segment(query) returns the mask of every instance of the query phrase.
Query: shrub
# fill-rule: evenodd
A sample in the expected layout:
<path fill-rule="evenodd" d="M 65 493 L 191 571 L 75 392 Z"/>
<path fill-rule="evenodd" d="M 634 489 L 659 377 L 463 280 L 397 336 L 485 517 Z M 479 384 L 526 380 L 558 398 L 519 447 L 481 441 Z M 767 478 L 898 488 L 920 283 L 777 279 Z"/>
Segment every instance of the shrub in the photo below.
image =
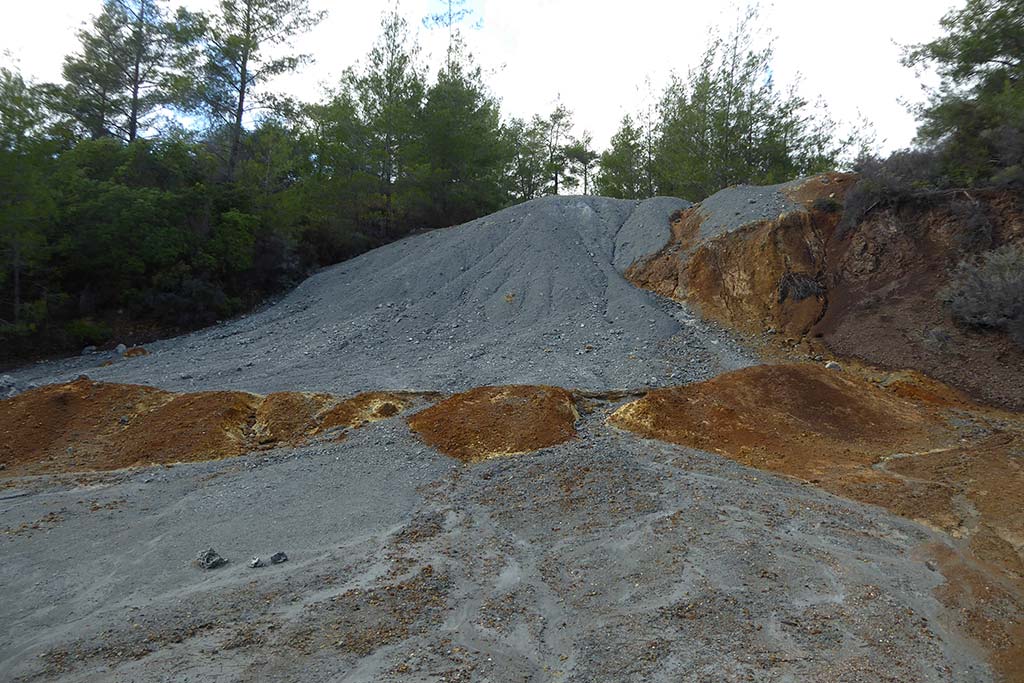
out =
<path fill-rule="evenodd" d="M 1005 245 L 999 248 L 985 252 L 976 258 L 962 261 L 953 273 L 950 284 L 943 290 L 943 296 L 957 321 L 967 325 L 1003 329 L 1019 337 L 1024 323 L 1024 245 Z"/>
<path fill-rule="evenodd" d="M 112 335 L 112 331 L 110 327 L 103 323 L 86 318 L 72 320 L 65 327 L 65 333 L 73 344 L 85 344 L 96 345 L 101 344 L 109 340 Z"/>
<path fill-rule="evenodd" d="M 993 241 L 995 228 L 985 206 L 978 202 L 970 201 L 956 201 L 950 206 L 951 213 L 962 228 L 956 235 L 957 245 L 961 252 L 975 253 L 991 248 Z"/>
<path fill-rule="evenodd" d="M 858 182 L 846 195 L 843 216 L 839 224 L 840 235 L 846 234 L 864 219 L 875 207 L 890 206 L 919 194 L 946 188 L 950 183 L 943 173 L 941 161 L 941 152 L 937 150 L 902 150 L 894 153 L 886 159 L 870 156 L 860 158 L 854 165 L 854 169 L 860 176 Z"/>
<path fill-rule="evenodd" d="M 835 199 L 830 197 L 820 197 L 813 202 L 812 209 L 819 212 L 831 214 L 839 212 L 843 205 Z"/>

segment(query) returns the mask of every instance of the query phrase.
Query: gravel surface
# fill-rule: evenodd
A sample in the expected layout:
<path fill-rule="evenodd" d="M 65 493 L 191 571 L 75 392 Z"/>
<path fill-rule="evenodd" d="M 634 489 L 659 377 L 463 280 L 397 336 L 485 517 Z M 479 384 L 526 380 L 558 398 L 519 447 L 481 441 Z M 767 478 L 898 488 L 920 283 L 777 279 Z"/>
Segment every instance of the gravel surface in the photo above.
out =
<path fill-rule="evenodd" d="M 620 275 L 637 256 L 655 251 L 669 239 L 668 216 L 688 203 L 666 198 L 637 202 L 599 198 L 555 197 L 531 201 L 468 224 L 411 237 L 325 270 L 307 280 L 282 301 L 258 313 L 190 335 L 148 345 L 152 355 L 98 367 L 108 356 L 89 356 L 35 365 L 10 373 L 19 385 L 65 381 L 85 372 L 94 380 L 150 384 L 171 390 L 236 389 L 263 392 L 282 390 L 319 390 L 342 394 L 375 389 L 458 391 L 485 384 L 539 383 L 594 390 L 668 384 L 704 378 L 753 363 L 753 358 L 721 332 L 698 324 L 684 307 L 633 287 Z M 714 354 L 698 353 L 714 341 Z"/>
<path fill-rule="evenodd" d="M 714 456 L 636 438 L 603 426 L 607 403 L 581 421 L 581 439 L 536 454 L 460 468 L 418 443 L 399 418 L 359 429 L 344 444 L 222 462 L 109 475 L 84 486 L 41 482 L 0 503 L 4 524 L 49 520 L 6 541 L 0 575 L 5 597 L 1 604 L 0 668 L 13 680 L 118 681 L 508 681 L 797 680 L 820 681 L 987 681 L 987 668 L 968 647 L 944 631 L 932 589 L 942 581 L 912 550 L 936 536 L 917 525 Z M 210 546 L 230 561 L 227 566 L 206 572 L 191 565 L 195 553 Z M 250 570 L 249 557 L 285 550 L 288 563 Z"/>
<path fill-rule="evenodd" d="M 786 183 L 770 186 L 758 186 L 740 185 L 726 188 L 700 202 L 700 210 L 706 217 L 701 226 L 699 239 L 703 241 L 737 229 L 752 222 L 775 218 L 782 214 L 797 210 L 800 206 L 786 196 L 785 191 L 801 186 L 803 178 Z"/>

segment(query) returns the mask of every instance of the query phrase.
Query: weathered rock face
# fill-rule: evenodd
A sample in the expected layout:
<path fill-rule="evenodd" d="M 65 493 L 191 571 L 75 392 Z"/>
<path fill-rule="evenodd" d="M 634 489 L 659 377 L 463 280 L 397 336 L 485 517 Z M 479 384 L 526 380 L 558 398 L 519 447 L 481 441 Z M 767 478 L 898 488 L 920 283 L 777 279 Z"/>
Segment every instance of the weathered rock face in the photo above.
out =
<path fill-rule="evenodd" d="M 727 222 L 751 201 L 768 202 L 761 194 L 745 199 L 750 188 L 731 188 L 684 212 L 673 225 L 671 242 L 650 258 L 633 266 L 626 275 L 634 284 L 697 307 L 703 316 L 746 334 L 775 333 L 775 340 L 790 344 L 805 341 L 813 348 L 891 369 L 913 368 L 952 384 L 989 403 L 1024 410 L 1024 350 L 1003 333 L 962 328 L 952 320 L 940 297 L 953 268 L 964 257 L 1007 243 L 1024 241 L 1024 213 L 1018 199 L 1007 193 L 983 193 L 967 200 L 953 196 L 933 198 L 873 212 L 851 231 L 838 231 L 841 203 L 856 177 L 847 175 L 827 175 L 775 188 L 783 214 L 738 226 Z M 977 228 L 981 216 L 986 228 Z"/>
<path fill-rule="evenodd" d="M 948 200 L 921 202 L 874 213 L 847 235 L 835 235 L 828 245 L 827 310 L 812 332 L 835 354 L 856 357 L 887 368 L 914 368 L 954 385 L 983 400 L 1017 410 L 1024 410 L 1024 349 L 1002 332 L 964 328 L 953 321 L 941 298 L 950 273 L 961 259 L 998 246 L 1024 240 L 1024 215 L 1018 199 L 1006 194 L 981 194 L 969 200 L 953 197 Z M 984 220 L 984 229 L 975 223 Z"/>
<path fill-rule="evenodd" d="M 827 246 L 839 218 L 837 211 L 815 208 L 817 200 L 841 197 L 852 181 L 850 176 L 833 175 L 815 178 L 803 183 L 779 187 L 791 209 L 775 217 L 756 221 L 735 229 L 707 229 L 705 225 L 718 219 L 699 205 L 684 212 L 673 225 L 673 240 L 655 256 L 631 269 L 626 276 L 635 284 L 679 300 L 685 300 L 698 307 L 704 316 L 746 333 L 757 333 L 772 329 L 788 337 L 799 338 L 806 335 L 827 309 L 827 300 L 823 280 L 827 272 Z"/>

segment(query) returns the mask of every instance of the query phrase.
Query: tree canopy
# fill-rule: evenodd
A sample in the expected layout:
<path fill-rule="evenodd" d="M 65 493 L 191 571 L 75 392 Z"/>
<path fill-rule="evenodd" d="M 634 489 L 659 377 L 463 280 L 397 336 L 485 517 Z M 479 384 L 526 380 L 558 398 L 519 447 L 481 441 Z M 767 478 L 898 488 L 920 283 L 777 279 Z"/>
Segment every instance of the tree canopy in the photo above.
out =
<path fill-rule="evenodd" d="M 945 34 L 934 41 L 910 47 L 903 58 L 908 67 L 934 67 L 941 78 L 940 86 L 929 93 L 928 102 L 917 110 L 922 122 L 918 139 L 922 145 L 940 148 L 946 175 L 953 184 L 970 185 L 991 180 L 1003 184 L 1024 183 L 1024 0 L 968 0 L 963 7 L 950 12 L 940 21 Z"/>
<path fill-rule="evenodd" d="M 470 11 L 459 1 L 438 0 L 423 24 L 448 31 L 447 49 L 434 65 L 421 55 L 413 30 L 398 7 L 385 12 L 372 49 L 316 102 L 295 102 L 274 92 L 274 78 L 308 63 L 294 43 L 323 18 L 304 0 L 219 0 L 209 12 L 191 12 L 167 0 L 96 0 L 98 14 L 79 34 L 79 48 L 66 58 L 62 83 L 29 83 L 14 69 L 0 69 L 0 335 L 6 360 L 117 340 L 131 341 L 201 326 L 238 313 L 316 270 L 414 231 L 457 224 L 542 195 L 593 191 L 633 199 L 669 192 L 696 200 L 728 183 L 776 180 L 835 162 L 829 127 L 811 121 L 801 99 L 778 93 L 769 77 L 771 53 L 753 49 L 744 31 L 712 42 L 701 68 L 667 86 L 659 109 L 625 120 L 606 151 L 596 149 L 589 132 L 576 133 L 573 112 L 556 97 L 547 111 L 523 118 L 507 117 L 459 31 Z"/>

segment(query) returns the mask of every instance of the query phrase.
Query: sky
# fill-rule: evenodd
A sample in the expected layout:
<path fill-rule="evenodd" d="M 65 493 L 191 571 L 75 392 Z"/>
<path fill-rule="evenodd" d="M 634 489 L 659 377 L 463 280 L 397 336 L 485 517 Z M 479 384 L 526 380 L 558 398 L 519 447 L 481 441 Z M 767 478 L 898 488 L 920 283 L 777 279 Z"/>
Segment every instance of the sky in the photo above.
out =
<path fill-rule="evenodd" d="M 623 115 L 638 112 L 662 89 L 672 72 L 684 75 L 698 63 L 713 27 L 734 24 L 738 12 L 736 3 L 722 0 L 466 0 L 473 14 L 462 30 L 505 114 L 523 117 L 550 112 L 559 100 L 573 111 L 577 134 L 590 131 L 599 150 L 607 144 Z M 920 78 L 899 64 L 900 45 L 924 42 L 940 35 L 939 18 L 960 2 L 956 0 L 861 0 L 851 3 L 830 3 L 819 0 L 777 0 L 761 2 L 759 29 L 775 38 L 774 78 L 783 87 L 797 82 L 798 92 L 808 100 L 824 102 L 831 117 L 851 124 L 863 116 L 874 125 L 881 153 L 908 146 L 917 126 L 905 103 L 923 100 Z M 328 16 L 316 29 L 295 39 L 294 50 L 311 55 L 315 61 L 297 73 L 280 78 L 270 88 L 307 100 L 319 99 L 325 88 L 335 84 L 344 69 L 364 58 L 378 34 L 381 14 L 393 5 L 393 0 L 310 0 L 311 8 L 327 10 Z M 59 80 L 63 56 L 77 49 L 76 31 L 99 9 L 102 0 L 0 0 L 0 61 L 14 61 L 24 74 L 42 82 Z M 445 0 L 401 0 L 400 9 L 416 32 L 425 63 L 437 65 L 444 58 L 447 32 L 424 28 L 421 18 L 442 8 Z M 211 9 L 216 0 L 169 0 L 171 6 L 184 5 L 192 9 Z"/>

